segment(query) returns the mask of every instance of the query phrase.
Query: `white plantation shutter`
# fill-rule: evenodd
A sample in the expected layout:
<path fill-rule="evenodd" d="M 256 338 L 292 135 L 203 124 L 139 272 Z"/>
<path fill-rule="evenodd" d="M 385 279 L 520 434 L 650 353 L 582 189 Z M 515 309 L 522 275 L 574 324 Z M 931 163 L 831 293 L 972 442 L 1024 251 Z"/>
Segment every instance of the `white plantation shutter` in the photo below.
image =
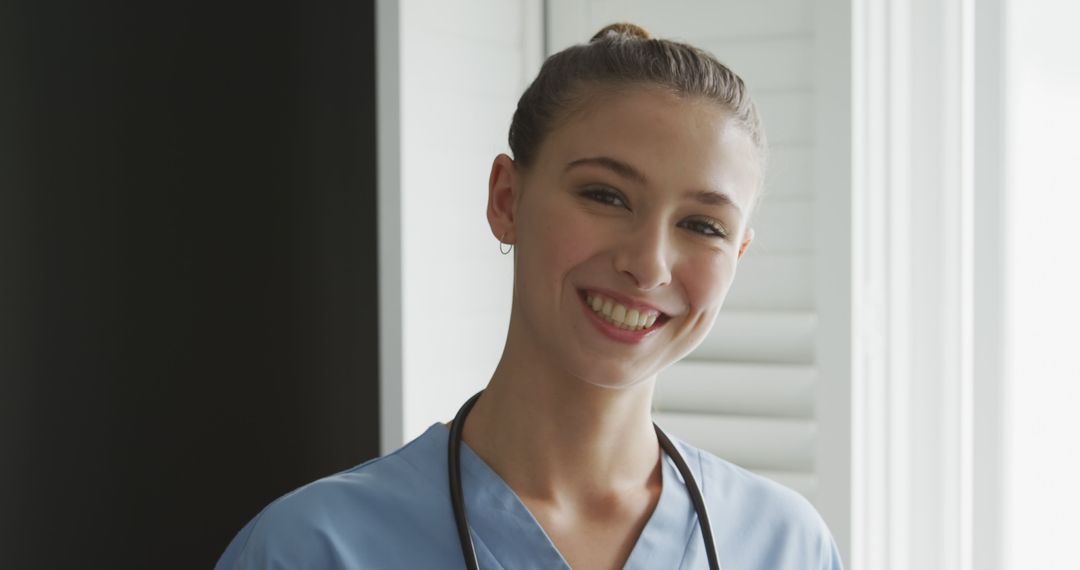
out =
<path fill-rule="evenodd" d="M 819 497 L 820 432 L 817 412 L 820 382 L 817 360 L 820 339 L 817 283 L 823 282 L 817 255 L 815 165 L 817 161 L 816 85 L 815 38 L 818 14 L 813 3 L 803 0 L 739 0 L 670 2 L 557 0 L 549 2 L 549 53 L 585 39 L 606 24 L 621 21 L 637 22 L 658 37 L 684 40 L 707 49 L 746 80 L 764 118 L 771 154 L 766 193 L 752 223 L 757 237 L 740 264 L 734 284 L 710 335 L 692 354 L 659 376 L 655 401 L 655 419 L 665 430 L 689 443 L 788 486 L 815 502 Z"/>
<path fill-rule="evenodd" d="M 688 359 L 674 365 L 662 374 L 657 386 L 655 420 L 666 430 L 696 446 L 789 486 L 811 499 L 815 497 L 816 485 L 814 454 L 817 432 L 813 414 L 815 371 L 810 365 L 758 364 L 731 364 L 726 362 Z"/>

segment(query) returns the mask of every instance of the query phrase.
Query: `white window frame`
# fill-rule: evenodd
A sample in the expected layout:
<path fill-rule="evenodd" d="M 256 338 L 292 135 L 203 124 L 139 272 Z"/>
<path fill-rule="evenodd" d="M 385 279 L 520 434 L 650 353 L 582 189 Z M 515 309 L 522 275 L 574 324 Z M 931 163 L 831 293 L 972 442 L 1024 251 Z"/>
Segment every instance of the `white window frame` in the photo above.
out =
<path fill-rule="evenodd" d="M 999 0 L 914 0 L 907 2 L 856 0 L 853 5 L 853 258 L 853 455 L 852 568 L 994 570 L 1001 568 L 1001 436 L 1000 246 L 994 230 L 1000 227 L 1001 10 Z"/>

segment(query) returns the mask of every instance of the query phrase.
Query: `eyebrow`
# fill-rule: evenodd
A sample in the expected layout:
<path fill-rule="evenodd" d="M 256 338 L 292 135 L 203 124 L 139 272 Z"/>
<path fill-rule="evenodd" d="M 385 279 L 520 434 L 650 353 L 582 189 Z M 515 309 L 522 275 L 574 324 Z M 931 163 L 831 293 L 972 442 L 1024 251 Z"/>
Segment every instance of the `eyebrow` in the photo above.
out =
<path fill-rule="evenodd" d="M 742 211 L 738 204 L 726 193 L 713 190 L 690 191 L 684 196 L 692 198 L 701 204 L 715 206 L 728 206 L 734 209 L 742 218 Z"/>
<path fill-rule="evenodd" d="M 592 165 L 608 169 L 618 175 L 644 185 L 648 184 L 647 178 L 638 170 L 629 164 L 607 156 L 598 156 L 579 159 L 569 162 L 563 172 L 565 172 L 579 166 Z M 700 204 L 712 206 L 727 206 L 735 209 L 741 218 L 742 211 L 738 204 L 726 193 L 713 190 L 700 190 L 687 192 L 684 197 L 693 199 Z"/>
<path fill-rule="evenodd" d="M 625 178 L 630 179 L 643 185 L 647 185 L 647 178 L 638 170 L 632 166 L 622 161 L 609 157 L 601 156 L 577 159 L 567 164 L 564 172 L 571 170 L 572 168 L 584 165 L 591 165 L 603 167 Z"/>

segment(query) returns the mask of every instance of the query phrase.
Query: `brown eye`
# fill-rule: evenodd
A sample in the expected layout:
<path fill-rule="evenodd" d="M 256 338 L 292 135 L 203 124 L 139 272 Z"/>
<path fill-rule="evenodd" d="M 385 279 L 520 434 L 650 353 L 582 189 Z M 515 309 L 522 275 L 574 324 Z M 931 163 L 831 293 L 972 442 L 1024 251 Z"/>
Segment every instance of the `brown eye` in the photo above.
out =
<path fill-rule="evenodd" d="M 708 220 L 694 219 L 681 223 L 682 226 L 693 231 L 709 237 L 727 238 L 727 231 L 719 224 Z"/>
<path fill-rule="evenodd" d="M 604 188 L 593 188 L 582 191 L 581 195 L 591 200 L 617 207 L 629 209 L 628 205 L 618 193 Z"/>

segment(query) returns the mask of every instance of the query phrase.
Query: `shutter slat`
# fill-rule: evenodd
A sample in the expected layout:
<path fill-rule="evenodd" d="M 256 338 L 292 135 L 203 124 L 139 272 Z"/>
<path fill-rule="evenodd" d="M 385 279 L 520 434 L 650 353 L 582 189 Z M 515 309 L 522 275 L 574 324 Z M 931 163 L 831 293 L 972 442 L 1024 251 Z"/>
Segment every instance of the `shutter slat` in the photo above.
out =
<path fill-rule="evenodd" d="M 773 254 L 758 252 L 743 258 L 739 265 L 738 277 L 734 282 L 724 305 L 732 310 L 808 310 L 812 308 L 814 300 L 813 296 L 814 256 L 806 254 Z"/>
<path fill-rule="evenodd" d="M 758 94 L 771 90 L 790 89 L 810 89 L 814 86 L 813 36 L 762 36 L 731 40 L 706 39 L 699 44 L 712 53 L 722 62 L 738 72 L 747 85 L 751 86 L 753 93 Z"/>
<path fill-rule="evenodd" d="M 655 36 L 676 39 L 694 38 L 699 42 L 707 38 L 738 38 L 797 34 L 803 36 L 813 33 L 813 3 L 802 0 L 762 0 L 735 2 L 698 1 L 682 2 L 677 9 L 672 9 L 671 5 L 652 2 L 608 2 L 596 1 L 588 3 L 588 29 L 592 32 L 611 22 L 626 21 L 638 23 L 644 26 Z"/>
<path fill-rule="evenodd" d="M 816 372 L 813 366 L 789 365 L 734 364 L 718 362 L 683 360 L 663 371 L 658 378 L 654 400 L 655 409 L 664 412 L 684 412 L 777 417 L 813 418 Z"/>
<path fill-rule="evenodd" d="M 748 469 L 763 469 L 783 471 L 813 471 L 813 454 L 817 427 L 815 421 L 800 419 L 774 419 L 749 416 L 744 417 L 706 414 L 655 412 L 652 417 L 666 431 L 688 443 Z"/>
<path fill-rule="evenodd" d="M 766 173 L 765 195 L 760 211 L 763 216 L 764 211 L 769 208 L 772 201 L 781 198 L 794 198 L 813 199 L 813 189 L 814 169 L 813 165 L 814 149 L 813 145 L 778 145 L 774 143 L 770 147 L 768 169 Z"/>
<path fill-rule="evenodd" d="M 762 116 L 767 118 L 768 140 L 774 144 L 809 144 L 814 142 L 813 120 L 814 116 L 813 95 L 811 91 L 792 90 L 781 92 L 772 91 L 757 95 L 754 98 Z"/>
<path fill-rule="evenodd" d="M 814 344 L 817 320 L 814 311 L 744 311 L 722 310 L 718 315 L 712 331 L 690 355 L 692 360 L 710 360 L 751 363 L 812 364 L 814 357 Z"/>
<path fill-rule="evenodd" d="M 806 253 L 810 254 L 814 253 L 814 201 L 805 198 L 768 195 L 755 211 L 751 224 L 755 231 L 754 240 L 744 261 L 763 255 Z"/>

